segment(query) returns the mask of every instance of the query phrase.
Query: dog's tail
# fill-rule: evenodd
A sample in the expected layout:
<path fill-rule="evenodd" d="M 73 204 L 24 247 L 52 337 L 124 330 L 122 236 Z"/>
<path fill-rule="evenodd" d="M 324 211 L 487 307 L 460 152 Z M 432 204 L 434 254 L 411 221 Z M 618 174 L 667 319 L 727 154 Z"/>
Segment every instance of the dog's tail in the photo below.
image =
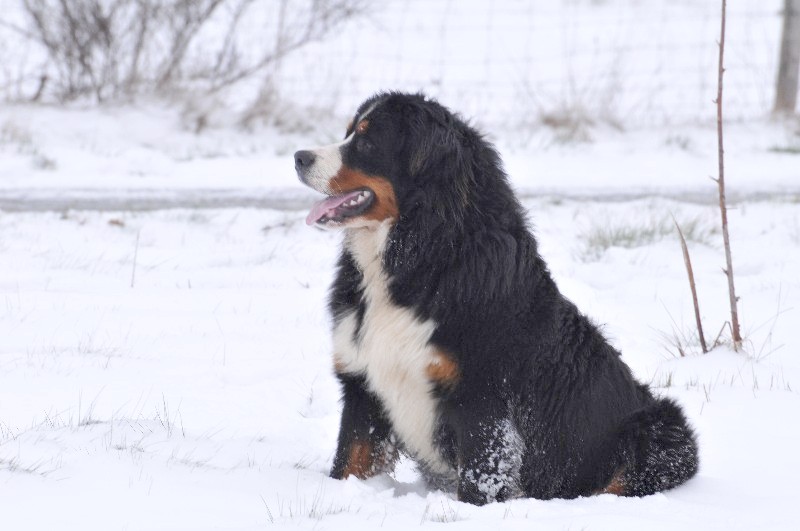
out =
<path fill-rule="evenodd" d="M 699 464 L 697 439 L 679 406 L 671 399 L 657 398 L 654 402 L 632 414 L 623 421 L 618 441 L 622 467 L 615 479 L 618 483 L 618 494 L 629 496 L 643 496 L 675 487 L 683 483 L 696 474 Z"/>

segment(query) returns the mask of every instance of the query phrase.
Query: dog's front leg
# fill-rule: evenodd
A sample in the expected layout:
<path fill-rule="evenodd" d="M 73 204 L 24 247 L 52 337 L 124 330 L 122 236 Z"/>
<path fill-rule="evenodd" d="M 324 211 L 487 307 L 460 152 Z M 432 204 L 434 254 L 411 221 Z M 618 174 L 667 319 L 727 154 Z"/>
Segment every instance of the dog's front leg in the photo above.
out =
<path fill-rule="evenodd" d="M 458 500 L 480 506 L 495 501 L 503 501 L 519 496 L 520 492 L 519 477 L 522 460 L 523 445 L 516 429 L 509 420 L 488 417 L 467 422 L 460 431 L 458 483 Z"/>
<path fill-rule="evenodd" d="M 336 479 L 342 479 L 351 475 L 365 479 L 380 473 L 393 470 L 398 453 L 391 439 L 392 430 L 382 405 L 377 397 L 367 389 L 365 376 L 353 374 L 339 374 L 343 395 L 343 407 L 337 449 L 330 476 Z"/>

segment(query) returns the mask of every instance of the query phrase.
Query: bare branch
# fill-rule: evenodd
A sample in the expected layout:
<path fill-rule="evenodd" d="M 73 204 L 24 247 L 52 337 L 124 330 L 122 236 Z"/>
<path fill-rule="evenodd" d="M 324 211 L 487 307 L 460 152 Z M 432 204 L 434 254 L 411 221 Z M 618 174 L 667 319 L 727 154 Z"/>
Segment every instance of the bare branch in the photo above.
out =
<path fill-rule="evenodd" d="M 48 83 L 39 86 L 35 99 L 44 99 L 54 96 L 62 101 L 90 95 L 99 101 L 121 96 L 132 97 L 144 90 L 151 90 L 157 93 L 187 88 L 208 94 L 215 93 L 271 68 L 276 69 L 284 57 L 310 43 L 327 37 L 336 26 L 365 11 L 366 0 L 320 0 L 260 2 L 252 0 L 21 0 L 28 20 L 24 27 L 1 23 L 39 44 L 48 58 L 41 75 L 47 77 Z M 275 38 L 263 38 L 262 48 L 252 55 L 243 53 L 240 28 L 253 9 L 273 17 L 277 24 L 263 33 L 274 32 Z"/>
<path fill-rule="evenodd" d="M 333 2 L 322 0 L 313 0 L 305 25 L 301 28 L 285 26 L 285 14 L 279 14 L 279 25 L 275 48 L 265 54 L 258 60 L 252 64 L 231 72 L 227 76 L 221 77 L 211 86 L 209 92 L 214 93 L 253 75 L 278 62 L 288 54 L 313 42 L 324 39 L 339 23 L 363 12 L 364 6 L 357 0 L 341 0 Z M 285 13 L 285 0 L 281 1 L 280 13 Z"/>
<path fill-rule="evenodd" d="M 208 4 L 198 10 L 198 6 L 193 2 L 178 2 L 182 17 L 178 30 L 174 35 L 172 47 L 168 62 L 161 72 L 157 86 L 162 87 L 175 77 L 177 68 L 183 61 L 190 43 L 224 0 L 210 0 Z"/>
<path fill-rule="evenodd" d="M 2 20 L 0 20 L 0 27 L 4 27 L 11 30 L 28 39 L 33 40 L 38 40 L 39 36 L 35 33 L 24 28 L 22 28 L 12 23 Z"/>
<path fill-rule="evenodd" d="M 717 108 L 717 125 L 719 176 L 717 181 L 719 194 L 719 203 L 721 215 L 722 230 L 726 260 L 726 266 L 725 273 L 727 277 L 731 314 L 731 328 L 733 347 L 737 351 L 741 347 L 742 339 L 740 333 L 737 304 L 737 298 L 735 293 L 734 278 L 729 236 L 725 192 L 724 166 L 723 129 L 723 116 L 722 112 L 723 96 L 723 76 L 724 70 L 723 66 L 726 22 L 726 0 L 722 0 L 721 35 L 719 43 L 718 81 L 716 104 Z"/>

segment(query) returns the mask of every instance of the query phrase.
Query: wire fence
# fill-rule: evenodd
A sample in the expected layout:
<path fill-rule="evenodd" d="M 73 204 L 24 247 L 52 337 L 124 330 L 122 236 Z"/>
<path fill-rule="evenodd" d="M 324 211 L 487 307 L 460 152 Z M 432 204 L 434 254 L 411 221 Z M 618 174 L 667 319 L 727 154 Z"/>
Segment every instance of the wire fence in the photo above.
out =
<path fill-rule="evenodd" d="M 622 127 L 633 127 L 713 121 L 715 109 L 710 103 L 715 94 L 720 2 L 712 0 L 680 1 L 595 0 L 507 1 L 496 2 L 395 0 L 384 3 L 368 18 L 352 22 L 339 36 L 301 51 L 291 64 L 282 65 L 279 85 L 305 106 L 319 101 L 345 112 L 360 98 L 378 89 L 396 88 L 427 91 L 477 119 L 517 126 L 578 114 L 589 120 Z M 729 3 L 726 88 L 727 116 L 731 119 L 746 120 L 765 116 L 771 108 L 777 64 L 781 15 L 781 1 L 741 0 Z"/>
<path fill-rule="evenodd" d="M 481 0 L 389 0 L 370 3 L 366 14 L 346 21 L 335 31 L 285 56 L 259 78 L 248 80 L 226 94 L 229 105 L 250 100 L 267 82 L 284 105 L 345 118 L 359 101 L 378 90 L 422 90 L 478 121 L 511 128 L 580 123 L 603 124 L 624 129 L 713 121 L 720 1 L 714 0 L 507 0 L 488 2 Z M 725 86 L 727 119 L 735 120 L 757 119 L 768 115 L 773 101 L 779 46 L 782 2 L 778 0 L 739 0 L 729 3 Z M 42 61 L 33 44 L 0 27 L 0 89 L 15 87 L 17 99 L 29 92 Z M 253 0 L 253 5 L 264 13 L 259 24 L 241 24 L 244 45 L 255 48 L 275 39 L 274 28 L 262 22 L 273 18 L 279 5 L 296 6 L 275 0 Z M 0 0 L 0 22 L 20 22 L 19 0 Z"/>

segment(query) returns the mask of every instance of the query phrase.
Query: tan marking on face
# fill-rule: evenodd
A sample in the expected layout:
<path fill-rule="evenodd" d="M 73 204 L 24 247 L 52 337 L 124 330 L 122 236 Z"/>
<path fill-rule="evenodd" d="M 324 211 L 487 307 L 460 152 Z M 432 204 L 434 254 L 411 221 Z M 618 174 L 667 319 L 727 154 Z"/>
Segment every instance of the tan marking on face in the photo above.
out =
<path fill-rule="evenodd" d="M 353 127 L 354 125 L 354 118 L 351 118 L 348 122 L 346 126 L 346 133 L 349 133 Z"/>
<path fill-rule="evenodd" d="M 361 188 L 369 188 L 375 195 L 374 204 L 364 213 L 357 217 L 381 222 L 387 219 L 397 219 L 399 215 L 396 198 L 392 185 L 386 178 L 379 176 L 369 176 L 362 172 L 343 165 L 339 171 L 329 182 L 329 189 L 336 194 L 341 194 Z"/>
<path fill-rule="evenodd" d="M 369 442 L 356 440 L 352 444 L 350 448 L 347 464 L 343 472 L 343 478 L 353 475 L 361 479 L 366 479 L 374 475 L 374 463 L 373 450 L 372 446 Z"/>
<path fill-rule="evenodd" d="M 460 372 L 459 367 L 453 356 L 441 350 L 436 350 L 433 355 L 433 359 L 426 368 L 426 375 L 432 382 L 445 387 L 452 387 L 457 383 L 460 377 Z"/>

